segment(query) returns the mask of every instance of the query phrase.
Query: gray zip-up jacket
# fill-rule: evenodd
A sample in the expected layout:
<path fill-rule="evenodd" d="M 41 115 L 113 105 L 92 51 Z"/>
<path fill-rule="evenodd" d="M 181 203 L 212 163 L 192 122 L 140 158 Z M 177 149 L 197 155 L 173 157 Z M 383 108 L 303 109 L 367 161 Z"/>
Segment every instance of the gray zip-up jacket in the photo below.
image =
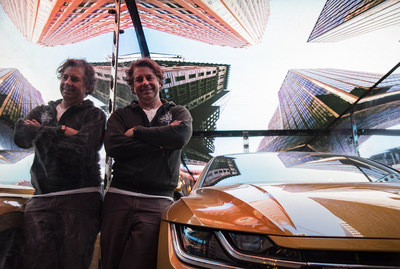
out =
<path fill-rule="evenodd" d="M 31 169 L 31 180 L 32 184 L 35 189 L 35 194 L 42 194 L 88 187 L 95 187 L 100 186 L 101 180 L 99 162 L 99 151 L 102 146 L 105 129 L 105 124 L 106 118 L 104 112 L 100 109 L 94 106 L 90 100 L 86 100 L 79 105 L 74 106 L 65 111 L 58 123 L 56 107 L 61 101 L 61 99 L 56 101 L 50 101 L 48 105 L 42 105 L 35 108 L 23 119 L 19 119 L 16 123 L 14 129 L 14 141 L 20 148 L 34 148 L 35 152 L 34 160 Z M 66 136 L 61 129 L 62 124 L 79 131 L 76 135 L 70 136 Z M 42 126 L 37 126 L 24 124 L 25 119 L 36 119 Z"/>

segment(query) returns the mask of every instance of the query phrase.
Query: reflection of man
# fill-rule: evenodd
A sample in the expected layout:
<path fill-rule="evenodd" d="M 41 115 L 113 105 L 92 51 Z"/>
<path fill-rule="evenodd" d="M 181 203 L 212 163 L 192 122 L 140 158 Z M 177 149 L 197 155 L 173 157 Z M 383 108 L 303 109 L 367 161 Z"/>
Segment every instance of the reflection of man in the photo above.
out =
<path fill-rule="evenodd" d="M 25 268 L 88 268 L 90 264 L 95 240 L 99 231 L 102 197 L 100 184 L 99 151 L 102 145 L 105 125 L 105 115 L 100 109 L 96 108 L 90 100 L 83 99 L 94 91 L 95 81 L 95 74 L 92 66 L 84 60 L 68 59 L 58 69 L 58 76 L 61 80 L 60 89 L 63 98 L 35 108 L 23 119 L 18 120 L 15 126 L 14 141 L 20 148 L 27 148 L 34 147 L 35 151 L 34 159 L 31 169 L 31 180 L 36 193 L 26 206 L 23 227 L 24 237 L 22 242 L 21 261 Z"/>
<path fill-rule="evenodd" d="M 104 143 L 107 153 L 114 158 L 113 177 L 110 187 L 104 199 L 101 234 L 102 263 L 104 269 L 115 268 L 144 268 L 149 269 L 156 268 L 158 236 L 161 214 L 172 202 L 173 193 L 177 185 L 180 162 L 181 149 L 190 140 L 192 129 L 192 117 L 186 108 L 160 98 L 159 92 L 163 82 L 163 73 L 159 65 L 150 59 L 143 59 L 132 63 L 127 73 L 127 81 L 139 101 L 133 101 L 130 105 L 115 111 L 108 120 Z"/>

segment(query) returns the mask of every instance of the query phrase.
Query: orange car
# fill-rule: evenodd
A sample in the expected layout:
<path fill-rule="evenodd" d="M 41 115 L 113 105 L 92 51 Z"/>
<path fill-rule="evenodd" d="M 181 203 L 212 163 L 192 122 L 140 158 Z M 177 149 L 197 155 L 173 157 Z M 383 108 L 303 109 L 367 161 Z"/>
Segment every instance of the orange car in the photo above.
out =
<path fill-rule="evenodd" d="M 295 152 L 282 152 L 280 153 L 263 153 L 235 154 L 215 157 L 208 163 L 197 182 L 191 195 L 183 197 L 165 211 L 162 221 L 159 243 L 158 268 L 318 268 L 400 268 L 400 172 L 370 160 L 356 157 L 330 154 Z"/>

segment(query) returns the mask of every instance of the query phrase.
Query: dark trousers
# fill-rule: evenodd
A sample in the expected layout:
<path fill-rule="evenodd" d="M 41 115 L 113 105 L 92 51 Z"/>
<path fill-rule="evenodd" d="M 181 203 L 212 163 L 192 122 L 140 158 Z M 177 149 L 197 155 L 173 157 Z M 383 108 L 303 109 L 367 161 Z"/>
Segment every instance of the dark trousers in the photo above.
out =
<path fill-rule="evenodd" d="M 161 198 L 142 198 L 112 193 L 107 193 L 104 200 L 102 217 L 101 232 L 101 247 L 102 269 L 121 269 L 125 268 L 134 269 L 151 269 L 156 268 L 157 262 L 157 257 L 158 239 L 161 216 L 164 211 L 173 201 Z"/>
<path fill-rule="evenodd" d="M 24 214 L 23 231 L 20 256 L 21 268 L 40 269 L 72 268 L 76 269 L 80 268 L 85 269 L 89 268 L 92 259 L 94 244 L 99 231 L 102 199 L 101 193 L 84 193 L 82 194 L 74 194 L 50 197 L 35 197 L 28 201 Z"/>

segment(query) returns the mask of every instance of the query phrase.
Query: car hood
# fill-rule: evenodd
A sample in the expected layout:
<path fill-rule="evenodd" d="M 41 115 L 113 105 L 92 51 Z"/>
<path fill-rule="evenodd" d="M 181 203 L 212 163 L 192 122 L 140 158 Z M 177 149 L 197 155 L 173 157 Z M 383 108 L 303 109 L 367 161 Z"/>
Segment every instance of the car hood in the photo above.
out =
<path fill-rule="evenodd" d="M 392 238 L 400 239 L 400 184 L 374 183 L 350 183 L 348 184 L 290 184 L 268 185 L 240 185 L 202 188 L 196 190 L 192 195 L 182 198 L 165 212 L 164 217 L 167 221 L 224 229 L 275 235 L 294 236 L 339 237 Z"/>
<path fill-rule="evenodd" d="M 0 184 L 0 216 L 7 213 L 12 212 L 24 212 L 24 206 L 26 202 L 34 193 L 34 189 L 30 187 L 6 185 Z"/>

